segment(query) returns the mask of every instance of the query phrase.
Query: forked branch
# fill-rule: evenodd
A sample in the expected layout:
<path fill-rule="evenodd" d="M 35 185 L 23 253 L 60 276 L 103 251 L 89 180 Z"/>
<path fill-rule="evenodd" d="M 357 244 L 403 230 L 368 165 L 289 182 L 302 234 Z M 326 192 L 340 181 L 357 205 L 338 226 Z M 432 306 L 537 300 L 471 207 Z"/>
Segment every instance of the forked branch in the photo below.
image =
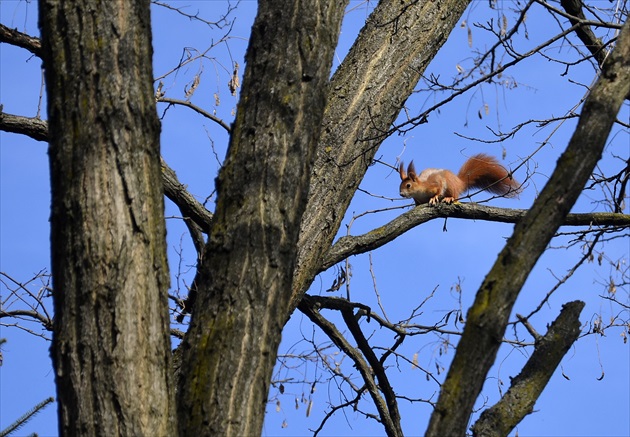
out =
<path fill-rule="evenodd" d="M 304 314 L 326 334 L 341 351 L 351 358 L 355 366 L 360 373 L 372 398 L 388 436 L 402 436 L 402 432 L 400 426 L 400 422 L 396 423 L 394 422 L 387 404 L 381 396 L 379 387 L 374 379 L 374 375 L 368 363 L 357 349 L 352 346 L 339 331 L 334 324 L 329 321 L 320 314 L 316 298 L 312 299 L 310 295 L 304 295 L 297 308 Z M 352 312 L 353 303 L 339 299 L 334 302 L 339 302 L 339 309 L 343 308 L 342 313 L 349 311 Z"/>

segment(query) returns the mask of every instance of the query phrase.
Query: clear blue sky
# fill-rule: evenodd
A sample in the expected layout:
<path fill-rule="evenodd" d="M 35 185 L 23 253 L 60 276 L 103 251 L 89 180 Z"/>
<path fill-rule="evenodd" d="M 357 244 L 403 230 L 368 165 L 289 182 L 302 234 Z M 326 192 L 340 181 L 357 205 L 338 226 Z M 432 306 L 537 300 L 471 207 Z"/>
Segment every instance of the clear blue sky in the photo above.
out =
<path fill-rule="evenodd" d="M 564 115 L 578 101 L 594 77 L 594 69 L 586 63 L 571 68 L 569 76 L 561 77 L 564 67 L 536 55 L 503 76 L 510 86 L 484 85 L 476 91 L 459 98 L 430 116 L 429 122 L 403 136 L 391 136 L 376 156 L 393 166 L 399 157 L 407 162 L 414 158 L 417 168 L 434 167 L 457 170 L 468 156 L 482 151 L 500 157 L 505 147 L 505 165 L 514 167 L 534 152 L 555 128 L 559 129 L 530 162 L 531 180 L 518 200 L 496 199 L 491 205 L 528 209 L 550 175 L 573 130 L 575 121 L 545 127 L 529 126 L 501 145 L 467 141 L 456 134 L 493 140 L 489 129 L 507 131 L 523 121 Z M 405 319 L 435 289 L 416 323 L 433 324 L 451 310 L 468 308 L 478 287 L 512 230 L 512 225 L 448 219 L 448 232 L 443 232 L 443 219 L 424 224 L 371 254 L 372 268 L 383 306 L 390 321 Z M 531 414 L 518 427 L 519 436 L 630 436 L 630 353 L 619 328 L 608 330 L 605 336 L 585 336 L 568 352 L 561 365 L 567 380 L 557 371 Z M 18 135 L 0 133 L 0 270 L 22 282 L 44 269 L 49 271 L 49 181 L 46 145 Z M 217 125 L 185 108 L 167 108 L 161 103 L 158 109 L 163 117 L 162 154 L 193 194 L 203 201 L 213 192 L 213 180 L 226 149 L 226 136 Z M 231 123 L 237 100 L 226 88 L 235 61 L 242 76 L 247 38 L 255 12 L 256 2 L 243 0 L 231 16 L 235 23 L 227 40 L 178 72 L 163 79 L 166 96 L 183 99 L 184 88 L 197 73 L 202 80 L 191 101 Z M 13 327 L 0 326 L 0 336 L 9 340 L 2 348 L 4 361 L 0 371 L 0 430 L 47 396 L 56 396 L 47 342 Z M 293 371 L 278 369 L 277 377 L 320 381 L 311 395 L 311 385 L 287 383 L 285 395 L 279 397 L 280 404 L 270 403 L 263 434 L 270 436 L 310 435 L 309 429 L 317 428 L 329 404 L 341 401 L 335 383 L 327 384 L 327 372 L 311 361 Z M 567 301 L 578 299 L 588 302 L 581 316 L 585 332 L 600 312 L 606 321 L 621 310 L 600 297 L 616 271 L 607 260 L 621 260 L 628 269 L 628 239 L 623 237 L 597 249 L 605 254 L 601 266 L 596 262 L 586 263 L 553 296 L 532 322 L 541 334 Z M 171 71 L 185 55 L 197 56 L 220 39 L 224 32 L 199 24 L 159 7 L 153 7 L 154 73 L 157 78 Z M 0 101 L 7 113 L 36 116 L 41 82 L 40 61 L 25 51 L 0 43 Z M 457 74 L 457 66 L 469 68 L 474 48 L 485 49 L 491 42 L 472 23 L 500 19 L 503 12 L 512 23 L 512 2 L 498 2 L 498 9 L 491 11 L 485 1 L 475 2 L 463 17 L 472 28 L 473 50 L 468 45 L 467 27 L 456 27 L 445 46 L 425 73 L 439 75 L 446 81 Z M 528 314 L 581 257 L 579 245 L 566 250 L 567 238 L 557 240 L 539 262 L 519 298 L 515 312 Z M 194 253 L 176 208 L 167 201 L 169 255 L 173 289 L 183 288 L 191 282 Z M 489 376 L 480 403 L 494 404 L 526 361 L 529 351 L 505 346 Z M 443 344 L 436 336 L 429 335 L 408 339 L 399 351 L 410 359 L 417 353 L 419 365 L 437 375 L 437 367 L 448 369 L 453 350 L 440 355 Z M 438 387 L 425 379 L 425 374 L 401 360 L 389 370 L 398 394 L 436 400 Z M 295 354 L 311 349 L 305 338 L 324 346 L 327 340 L 297 311 L 285 331 L 280 353 Z M 349 410 L 333 417 L 321 435 L 384 435 L 382 426 Z M 20 1 L 0 2 L 0 23 L 38 36 L 36 3 Z M 351 258 L 352 271 L 351 298 L 378 309 L 368 254 Z M 528 41 L 521 31 L 514 46 L 524 53 L 558 30 L 556 23 L 539 6 L 527 18 Z M 375 195 L 398 199 L 398 175 L 381 165 L 371 166 L 361 188 Z M 340 62 L 368 14 L 365 3 L 353 0 L 343 28 L 335 66 Z M 422 435 L 431 409 L 426 403 L 400 403 L 406 435 Z M 354 214 L 409 204 L 409 200 L 388 200 L 358 193 L 348 211 L 347 225 Z M 17 434 L 57 434 L 55 406 L 50 406 Z M 385 223 L 405 210 L 368 214 L 352 222 L 350 233 L 357 236 Z M 225 8 L 224 1 L 175 2 L 189 12 L 214 21 Z M 611 136 L 608 152 L 627 158 L 630 148 L 627 131 Z M 602 193 L 592 192 L 582 196 L 574 212 L 606 211 L 597 201 Z M 414 95 L 406 104 L 411 115 L 440 98 L 425 92 Z M 316 279 L 309 293 L 327 295 L 336 273 L 333 268 Z M 553 58 L 576 58 L 565 45 L 556 44 L 544 52 Z M 362 325 L 379 345 L 391 344 L 391 338 L 375 326 Z M 348 359 L 336 354 L 329 359 L 341 362 L 347 372 L 353 372 Z M 601 162 L 602 170 L 620 169 L 617 161 L 608 159 Z M 628 285 L 617 290 L 619 299 L 628 303 Z M 629 112 L 626 104 L 619 117 L 627 121 Z M 1 285 L 2 303 L 7 306 L 5 285 Z M 49 335 L 36 325 L 29 325 L 34 332 Z M 309 417 L 305 417 L 309 399 L 313 404 Z M 515 176 L 523 180 L 526 171 L 523 167 Z M 519 328 L 520 339 L 532 340 Z M 367 399 L 361 405 L 372 412 Z M 454 290 L 459 282 L 461 295 Z"/>

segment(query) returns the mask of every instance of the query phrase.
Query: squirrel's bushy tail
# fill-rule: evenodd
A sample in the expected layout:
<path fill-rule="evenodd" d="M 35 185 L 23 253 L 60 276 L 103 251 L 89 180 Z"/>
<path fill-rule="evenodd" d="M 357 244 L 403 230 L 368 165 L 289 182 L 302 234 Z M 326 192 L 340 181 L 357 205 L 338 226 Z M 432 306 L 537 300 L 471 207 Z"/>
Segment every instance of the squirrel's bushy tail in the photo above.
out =
<path fill-rule="evenodd" d="M 460 170 L 458 176 L 466 185 L 467 189 L 479 189 L 486 190 L 492 193 L 508 197 L 513 197 L 518 195 L 520 191 L 520 185 L 502 165 L 493 157 L 482 153 L 473 156 L 466 161 Z"/>

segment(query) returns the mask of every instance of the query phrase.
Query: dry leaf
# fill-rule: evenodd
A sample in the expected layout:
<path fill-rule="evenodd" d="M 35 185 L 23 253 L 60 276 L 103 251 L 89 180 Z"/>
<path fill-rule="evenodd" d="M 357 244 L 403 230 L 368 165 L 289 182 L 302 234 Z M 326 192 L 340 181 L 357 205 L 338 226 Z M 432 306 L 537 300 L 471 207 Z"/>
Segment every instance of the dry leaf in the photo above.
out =
<path fill-rule="evenodd" d="M 228 87 L 230 90 L 232 96 L 235 96 L 237 90 L 240 86 L 240 84 L 238 74 L 239 65 L 238 62 L 235 62 L 234 65 L 233 75 L 228 83 Z"/>
<path fill-rule="evenodd" d="M 194 93 L 200 82 L 200 74 L 196 75 L 195 76 L 191 85 L 187 90 L 185 87 L 185 96 L 187 100 L 191 98 Z"/>
<path fill-rule="evenodd" d="M 162 98 L 165 94 L 165 92 L 163 92 L 163 87 L 164 85 L 162 81 L 160 81 L 157 88 L 155 95 L 156 101 Z"/>

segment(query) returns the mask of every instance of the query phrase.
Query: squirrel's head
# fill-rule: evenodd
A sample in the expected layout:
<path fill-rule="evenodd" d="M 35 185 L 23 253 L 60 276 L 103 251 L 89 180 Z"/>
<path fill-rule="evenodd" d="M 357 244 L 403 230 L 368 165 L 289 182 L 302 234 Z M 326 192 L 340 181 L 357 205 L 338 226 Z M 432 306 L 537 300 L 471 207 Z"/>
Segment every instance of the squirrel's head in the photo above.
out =
<path fill-rule="evenodd" d="M 405 171 L 403 162 L 400 163 L 399 168 L 399 173 L 402 181 L 400 185 L 400 195 L 404 197 L 410 197 L 410 192 L 413 186 L 413 184 L 417 179 L 417 177 L 413 161 L 412 160 L 408 167 L 406 173 Z"/>

